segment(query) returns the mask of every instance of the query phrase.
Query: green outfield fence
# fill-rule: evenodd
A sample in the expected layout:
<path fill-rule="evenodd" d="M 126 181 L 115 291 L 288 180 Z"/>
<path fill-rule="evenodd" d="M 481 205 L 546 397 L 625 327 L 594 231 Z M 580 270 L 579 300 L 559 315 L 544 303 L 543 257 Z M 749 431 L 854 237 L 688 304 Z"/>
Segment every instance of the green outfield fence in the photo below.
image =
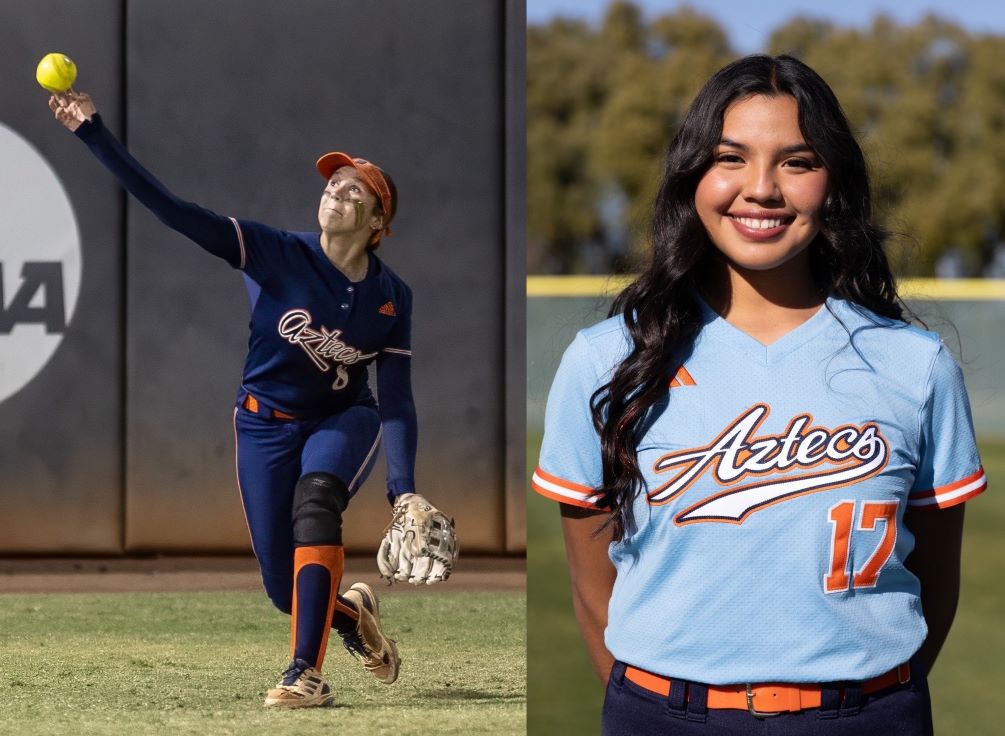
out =
<path fill-rule="evenodd" d="M 977 434 L 983 439 L 1005 439 L 1005 279 L 904 279 L 898 286 L 908 304 L 930 329 L 939 332 L 962 366 L 971 400 Z M 527 376 L 528 380 L 527 413 L 528 433 L 542 432 L 547 393 L 562 353 L 579 329 L 605 318 L 614 296 L 629 282 L 631 277 L 615 276 L 532 276 L 527 279 L 528 308 L 527 313 Z"/>

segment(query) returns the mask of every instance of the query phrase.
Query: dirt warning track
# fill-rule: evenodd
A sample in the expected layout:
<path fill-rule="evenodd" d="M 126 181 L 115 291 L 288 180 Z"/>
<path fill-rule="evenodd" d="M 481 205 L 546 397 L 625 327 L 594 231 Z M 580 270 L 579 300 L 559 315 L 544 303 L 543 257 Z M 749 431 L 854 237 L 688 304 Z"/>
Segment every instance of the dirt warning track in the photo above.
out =
<path fill-rule="evenodd" d="M 256 560 L 249 556 L 201 557 L 158 557 L 143 558 L 0 559 L 0 593 L 35 593 L 78 592 L 82 593 L 227 591 L 232 590 L 263 590 Z M 474 557 L 461 559 L 457 569 L 445 584 L 416 586 L 395 582 L 394 593 L 423 592 L 500 591 L 521 591 L 525 589 L 526 562 L 523 558 Z M 379 578 L 373 556 L 346 557 L 345 579 L 369 581 L 379 591 L 388 585 Z"/>

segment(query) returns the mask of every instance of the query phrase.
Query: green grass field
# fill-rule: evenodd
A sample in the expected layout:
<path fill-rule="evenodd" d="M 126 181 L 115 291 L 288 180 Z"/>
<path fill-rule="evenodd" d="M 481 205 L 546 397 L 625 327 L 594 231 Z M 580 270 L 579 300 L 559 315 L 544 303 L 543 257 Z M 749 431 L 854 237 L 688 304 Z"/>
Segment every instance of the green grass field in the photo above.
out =
<path fill-rule="evenodd" d="M 992 736 L 1003 733 L 1000 708 L 1005 687 L 1005 629 L 1000 624 L 1005 601 L 1005 500 L 1001 478 L 1005 478 L 1005 443 L 985 443 L 981 446 L 984 466 L 991 481 L 987 492 L 968 504 L 964 544 L 963 577 L 960 605 L 952 632 L 930 679 L 937 735 Z M 588 660 L 573 617 L 557 505 L 531 492 L 528 504 L 528 694 L 528 734 L 576 733 L 598 733 L 602 692 Z M 540 437 L 528 437 L 528 477 L 538 453 Z"/>
<path fill-rule="evenodd" d="M 390 687 L 377 682 L 346 654 L 336 636 L 323 669 L 337 695 L 334 708 L 277 711 L 263 709 L 264 691 L 275 683 L 288 661 L 289 620 L 274 610 L 262 593 L 112 594 L 0 595 L 0 734 L 268 734 L 305 733 L 376 736 L 382 734 L 525 734 L 525 595 L 521 593 L 472 593 L 398 594 L 382 591 L 382 611 L 386 632 L 398 639 L 403 662 L 400 680 Z"/>

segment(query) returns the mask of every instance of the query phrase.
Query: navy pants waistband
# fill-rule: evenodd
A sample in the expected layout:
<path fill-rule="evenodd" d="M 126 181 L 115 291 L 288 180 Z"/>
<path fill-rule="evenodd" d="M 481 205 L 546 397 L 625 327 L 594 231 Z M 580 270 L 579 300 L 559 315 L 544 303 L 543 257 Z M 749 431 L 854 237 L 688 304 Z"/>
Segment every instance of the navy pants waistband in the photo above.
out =
<path fill-rule="evenodd" d="M 835 683 L 822 688 L 822 706 L 818 708 L 760 719 L 745 711 L 733 709 L 707 709 L 707 685 L 683 680 L 673 680 L 669 694 L 665 696 L 650 691 L 625 678 L 625 663 L 615 661 L 606 692 L 602 717 L 602 733 L 606 736 L 717 736 L 748 735 L 803 736 L 887 736 L 894 733 L 910 736 L 932 736 L 931 705 L 926 681 L 920 666 L 913 666 L 911 683 L 867 696 L 863 695 L 860 688 Z"/>

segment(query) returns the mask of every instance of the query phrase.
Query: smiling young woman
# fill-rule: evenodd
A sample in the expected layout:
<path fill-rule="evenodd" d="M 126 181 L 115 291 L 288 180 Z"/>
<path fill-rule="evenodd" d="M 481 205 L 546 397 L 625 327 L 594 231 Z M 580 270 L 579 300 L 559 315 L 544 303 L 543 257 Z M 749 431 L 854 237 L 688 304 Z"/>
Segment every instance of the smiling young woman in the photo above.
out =
<path fill-rule="evenodd" d="M 535 490 L 560 502 L 576 616 L 598 675 L 607 686 L 603 717 L 604 734 L 931 734 L 932 726 L 926 678 L 952 623 L 958 592 L 963 505 L 986 488 L 959 367 L 936 335 L 908 324 L 883 248 L 886 234 L 873 222 L 865 161 L 833 92 L 813 70 L 790 56 L 742 58 L 716 73 L 700 91 L 668 149 L 653 218 L 650 255 L 640 275 L 616 300 L 609 319 L 580 332 L 563 357 L 549 397 Z"/>
<path fill-rule="evenodd" d="M 710 240 L 724 259 L 722 275 L 730 281 L 718 284 L 716 294 L 710 294 L 714 306 L 728 320 L 761 341 L 768 344 L 812 315 L 822 303 L 825 296 L 810 274 L 808 249 L 821 230 L 820 215 L 828 192 L 828 171 L 802 137 L 796 100 L 788 95 L 754 95 L 731 103 L 723 115 L 721 139 L 715 147 L 712 165 L 699 181 L 694 198 L 696 210 Z"/>

